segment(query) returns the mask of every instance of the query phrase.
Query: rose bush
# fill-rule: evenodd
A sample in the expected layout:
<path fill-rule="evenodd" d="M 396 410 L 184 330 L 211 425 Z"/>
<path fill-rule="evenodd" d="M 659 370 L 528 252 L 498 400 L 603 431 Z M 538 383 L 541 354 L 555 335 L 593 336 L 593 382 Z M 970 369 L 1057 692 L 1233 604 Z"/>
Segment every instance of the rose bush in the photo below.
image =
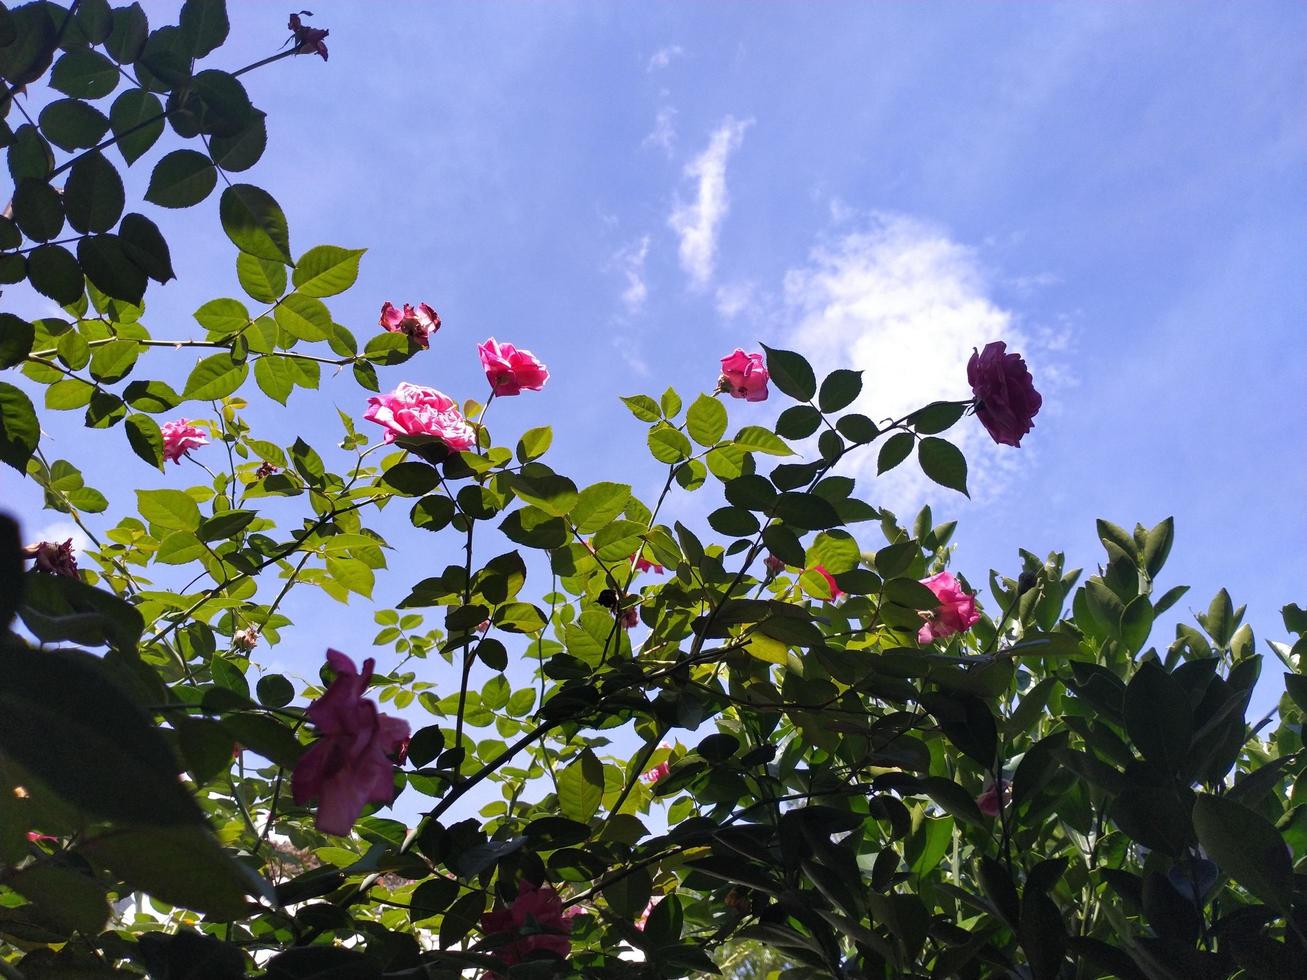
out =
<path fill-rule="evenodd" d="M 1302 784 L 1307 612 L 1284 607 L 1285 640 L 1266 647 L 1285 669 L 1276 715 L 1250 724 L 1246 714 L 1264 661 L 1243 611 L 1224 590 L 1165 639 L 1153 627 L 1186 593 L 1163 577 L 1175 527 L 1097 525 L 1105 556 L 1093 575 L 1030 552 L 984 577 L 928 508 L 902 522 L 841 469 L 847 456 L 874 453 L 880 473 L 913 462 L 941 487 L 966 490 L 966 461 L 946 433 L 975 423 L 1015 448 L 1043 402 L 1023 359 L 996 339 L 956 382 L 973 396 L 878 420 L 850 410 L 863 385 L 852 368 L 818 377 L 800 353 L 770 348 L 703 359 L 704 393 L 631 394 L 613 427 L 665 468 L 651 494 L 595 473 L 577 480 L 550 466 L 548 425 L 497 439 L 480 404 L 401 380 L 405 364 L 433 344 L 471 359 L 474 341 L 426 307 L 384 310 L 359 339 L 325 303 L 354 285 L 362 250 L 323 245 L 293 253 L 288 219 L 269 192 L 231 178 L 256 162 L 265 123 L 235 72 L 196 66 L 220 50 L 229 30 L 222 0 L 186 0 L 177 24 L 151 28 L 142 8 L 84 1 L 0 8 L 0 57 L 13 214 L 0 217 L 0 274 L 60 304 L 63 316 L 0 319 L 0 459 L 91 542 L 78 566 L 68 543 L 26 541 L 14 521 L 0 518 L 0 973 L 23 978 L 146 976 L 157 978 L 672 977 L 774 970 L 788 977 L 1289 977 L 1307 955 L 1307 807 Z M 186 208 L 214 192 L 245 300 L 219 298 L 197 307 L 195 336 L 155 336 L 144 324 L 147 283 L 173 279 L 169 245 L 149 218 L 131 211 L 109 151 L 151 167 L 147 203 Z M 363 664 L 332 650 L 321 682 L 298 683 L 269 666 L 300 645 L 287 597 L 308 590 L 370 602 L 378 631 Z M 334 445 L 268 440 L 264 399 L 309 405 L 323 366 L 348 369 L 361 392 Z M 535 355 L 492 340 L 478 346 L 492 398 L 540 388 L 549 376 Z M 144 472 L 168 472 L 169 485 L 112 501 L 88 482 L 125 442 Z M 84 411 L 80 461 L 56 458 L 41 421 Z M 298 12 L 277 58 L 326 54 L 327 28 L 307 26 Z M 379 587 L 392 547 L 423 563 L 418 581 Z M 60 94 L 32 123 L 10 113 L 21 87 Z M 702 521 L 668 521 L 668 499 L 683 492 L 707 500 Z M 153 149 L 167 130 L 196 149 Z M 115 95 L 107 118 L 90 103 Z"/>

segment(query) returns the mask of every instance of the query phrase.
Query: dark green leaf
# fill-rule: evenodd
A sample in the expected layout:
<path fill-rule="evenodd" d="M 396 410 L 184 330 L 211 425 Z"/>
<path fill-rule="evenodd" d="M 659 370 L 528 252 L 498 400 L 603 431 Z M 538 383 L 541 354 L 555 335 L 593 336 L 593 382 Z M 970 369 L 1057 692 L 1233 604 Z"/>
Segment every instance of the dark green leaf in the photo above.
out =
<path fill-rule="evenodd" d="M 89 104 L 78 99 L 61 99 L 50 103 L 40 112 L 39 125 L 43 134 L 50 142 L 66 151 L 94 147 L 109 129 L 109 120 L 103 113 Z"/>
<path fill-rule="evenodd" d="M 172 208 L 183 208 L 193 206 L 206 198 L 213 189 L 217 181 L 217 171 L 208 157 L 193 150 L 181 149 L 166 154 L 154 167 L 145 196 L 146 200 L 163 207 Z"/>
<path fill-rule="evenodd" d="M 170 411 L 184 400 L 166 382 L 158 381 L 137 380 L 130 383 L 124 391 L 123 397 L 129 406 L 140 411 L 156 414 Z"/>
<path fill-rule="evenodd" d="M 198 73 L 191 82 L 191 91 L 198 106 L 200 131 L 206 134 L 214 136 L 236 137 L 243 133 L 251 122 L 254 111 L 244 87 L 235 77 L 226 72 L 210 69 Z"/>
<path fill-rule="evenodd" d="M 58 28 L 52 14 L 58 8 L 44 3 L 34 2 L 15 7 L 10 13 L 10 25 L 16 37 L 12 42 L 0 48 L 0 74 L 16 88 L 39 79 L 51 62 Z"/>
<path fill-rule="evenodd" d="M 1199 841 L 1209 856 L 1222 870 L 1259 899 L 1281 912 L 1288 912 L 1293 886 L 1293 875 L 1289 850 L 1281 836 L 1271 824 L 1257 812 L 1226 798 L 1200 794 L 1193 808 L 1193 822 Z"/>
<path fill-rule="evenodd" d="M 83 296 L 85 285 L 82 270 L 75 257 L 63 246 L 46 244 L 35 249 L 28 255 L 28 275 L 32 285 L 37 291 L 63 305 L 71 304 Z"/>
<path fill-rule="evenodd" d="M 155 91 L 161 92 L 185 84 L 190 80 L 191 62 L 182 32 L 178 27 L 169 25 L 159 28 L 148 35 L 138 58 L 137 74 L 143 84 Z"/>
<path fill-rule="evenodd" d="M 877 470 L 878 474 L 882 474 L 892 469 L 901 463 L 910 453 L 914 445 L 914 438 L 911 433 L 897 432 L 889 437 L 882 446 L 879 452 Z"/>
<path fill-rule="evenodd" d="M 114 100 L 109 113 L 110 125 L 116 140 L 116 145 L 128 165 L 132 164 L 151 148 L 164 130 L 164 106 L 157 96 L 141 88 L 132 88 L 123 92 Z"/>
<path fill-rule="evenodd" d="M 829 413 L 836 412 L 846 407 L 856 399 L 862 390 L 862 372 L 845 369 L 838 369 L 827 376 L 822 383 L 818 399 L 818 403 L 822 412 Z"/>
<path fill-rule="evenodd" d="M 7 152 L 7 161 L 10 174 L 15 183 L 25 178 L 47 181 L 54 168 L 54 158 L 48 142 L 40 134 L 37 128 L 30 124 L 24 124 L 17 129 Z M 10 242 L 4 247 L 15 247 L 19 242 Z"/>
<path fill-rule="evenodd" d="M 26 472 L 26 464 L 35 451 L 39 441 L 40 429 L 34 407 L 26 394 L 14 386 L 0 382 L 0 460 L 17 470 L 20 474 Z"/>
<path fill-rule="evenodd" d="M 119 239 L 129 259 L 156 282 L 163 283 L 175 278 L 168 245 L 154 222 L 139 214 L 129 213 L 122 218 L 118 233 Z"/>
<path fill-rule="evenodd" d="M 80 99 L 97 99 L 109 95 L 116 87 L 120 77 L 116 66 L 105 56 L 91 49 L 74 49 L 63 54 L 55 64 L 50 77 L 51 86 L 66 95 Z"/>
<path fill-rule="evenodd" d="M 970 402 L 950 402 L 942 401 L 932 403 L 908 416 L 907 422 L 921 435 L 931 435 L 947 430 L 963 416 Z"/>
<path fill-rule="evenodd" d="M 181 31 L 187 49 L 193 58 L 200 59 L 222 45 L 228 36 L 229 26 L 225 0 L 186 0 L 182 7 L 179 19 Z"/>
<path fill-rule="evenodd" d="M 603 796 L 604 780 L 603 765 L 590 749 L 586 747 L 575 761 L 558 773 L 558 791 L 559 805 L 565 817 L 582 823 L 587 822 L 597 811 Z"/>
<path fill-rule="evenodd" d="M 257 163 L 266 148 L 267 138 L 265 114 L 257 109 L 252 108 L 242 129 L 231 135 L 213 135 L 209 141 L 209 150 L 214 163 L 227 172 L 243 172 Z"/>
<path fill-rule="evenodd" d="M 808 361 L 801 355 L 794 352 L 772 348 L 762 345 L 766 354 L 767 368 L 771 380 L 780 391 L 800 402 L 806 402 L 812 399 L 818 390 L 815 375 Z"/>
<path fill-rule="evenodd" d="M 967 464 L 964 456 L 953 444 L 936 437 L 926 437 L 921 440 L 918 447 L 918 456 L 923 472 L 936 483 L 969 496 L 966 485 L 967 477 Z"/>
<path fill-rule="evenodd" d="M 140 414 L 127 415 L 125 422 L 125 429 L 129 443 L 133 451 L 143 460 L 159 469 L 163 469 L 163 441 L 159 426 L 148 416 Z"/>
<path fill-rule="evenodd" d="M 224 190 L 220 202 L 220 219 L 225 232 L 234 244 L 242 251 L 261 258 L 293 265 L 285 216 L 277 202 L 265 191 L 250 184 L 234 184 Z"/>
<path fill-rule="evenodd" d="M 25 177 L 17 182 L 12 201 L 13 219 L 26 238 L 39 242 L 48 241 L 57 237 L 64 224 L 64 209 L 62 197 L 53 187 L 43 181 Z"/>
<path fill-rule="evenodd" d="M 130 700 L 100 658 L 70 650 L 29 651 L 11 644 L 0 645 L 0 672 L 6 679 L 0 691 L 0 743 L 6 755 L 43 780 L 55 793 L 89 813 L 107 819 L 128 821 L 155 828 L 203 822 L 201 812 L 177 778 L 179 764 L 153 722 Z"/>
<path fill-rule="evenodd" d="M 12 367 L 22 362 L 32 350 L 35 334 L 33 324 L 10 313 L 0 313 L 0 369 Z"/>
<path fill-rule="evenodd" d="M 79 240 L 77 248 L 77 257 L 87 280 L 107 296 L 140 305 L 148 282 L 145 272 L 131 260 L 123 244 L 116 234 L 101 234 Z"/>
<path fill-rule="evenodd" d="M 105 43 L 106 52 L 120 64 L 131 64 L 139 58 L 149 32 L 147 17 L 139 3 L 133 2 L 130 6 L 113 9 L 111 33 Z"/>
<path fill-rule="evenodd" d="M 68 223 L 79 232 L 105 232 L 112 228 L 122 214 L 125 198 L 122 179 L 104 155 L 98 152 L 90 152 L 79 157 L 70 170 L 64 189 L 64 202 Z"/>

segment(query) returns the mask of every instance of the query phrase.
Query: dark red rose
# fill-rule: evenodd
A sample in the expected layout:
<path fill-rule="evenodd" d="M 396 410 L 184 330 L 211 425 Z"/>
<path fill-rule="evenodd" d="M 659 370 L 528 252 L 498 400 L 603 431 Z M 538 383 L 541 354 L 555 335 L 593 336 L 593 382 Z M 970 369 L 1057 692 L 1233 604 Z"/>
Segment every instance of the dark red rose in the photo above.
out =
<path fill-rule="evenodd" d="M 1033 426 L 1033 419 L 1042 405 L 1042 398 L 1035 388 L 1024 359 L 1019 354 L 1007 353 L 1005 342 L 991 342 L 981 352 L 974 352 L 967 367 L 968 379 L 976 399 L 976 414 L 996 443 L 1018 447 L 1021 439 Z"/>

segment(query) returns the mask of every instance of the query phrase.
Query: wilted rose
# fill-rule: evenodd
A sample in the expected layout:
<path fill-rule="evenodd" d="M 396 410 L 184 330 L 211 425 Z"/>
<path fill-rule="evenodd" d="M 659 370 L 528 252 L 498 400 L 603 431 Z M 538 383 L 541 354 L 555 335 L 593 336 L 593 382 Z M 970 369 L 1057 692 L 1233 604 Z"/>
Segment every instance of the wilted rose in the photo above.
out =
<path fill-rule="evenodd" d="M 424 349 L 429 348 L 430 337 L 440 329 L 441 321 L 437 312 L 424 302 L 415 307 L 409 304 L 404 304 L 401 310 L 386 301 L 382 306 L 379 323 L 386 331 L 405 334 L 415 343 Z"/>
<path fill-rule="evenodd" d="M 337 674 L 324 694 L 308 706 L 305 713 L 320 735 L 295 765 L 292 780 L 292 795 L 297 806 L 317 799 L 316 827 L 324 833 L 347 835 L 367 802 L 391 802 L 394 795 L 394 758 L 403 756 L 410 732 L 407 722 L 378 712 L 375 702 L 363 697 L 376 664 L 372 658 L 366 659 L 360 674 L 351 659 L 339 651 L 327 650 L 327 662 Z"/>
<path fill-rule="evenodd" d="M 61 543 L 42 541 L 23 548 L 23 556 L 34 561 L 34 570 L 42 572 L 72 578 L 79 577 L 72 539 L 70 538 Z"/>
<path fill-rule="evenodd" d="M 1034 387 L 1032 378 L 1022 357 L 1014 353 L 1006 353 L 1006 344 L 1000 341 L 987 344 L 983 351 L 973 353 L 967 368 L 968 379 L 976 399 L 975 413 L 996 443 L 1019 447 L 1021 438 L 1033 428 L 1033 419 L 1042 405 L 1042 397 Z"/>

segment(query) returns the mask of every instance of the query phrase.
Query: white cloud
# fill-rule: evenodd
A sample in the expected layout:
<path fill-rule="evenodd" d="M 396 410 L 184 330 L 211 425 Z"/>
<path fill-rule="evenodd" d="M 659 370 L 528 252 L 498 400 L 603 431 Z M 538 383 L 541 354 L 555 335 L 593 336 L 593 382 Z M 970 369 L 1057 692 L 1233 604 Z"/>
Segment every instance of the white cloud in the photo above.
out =
<path fill-rule="evenodd" d="M 670 106 L 661 106 L 657 112 L 653 129 L 642 141 L 642 146 L 657 146 L 670 156 L 676 137 L 675 125 L 676 109 Z"/>
<path fill-rule="evenodd" d="M 696 286 L 705 286 L 714 271 L 719 227 L 729 210 L 726 170 L 729 157 L 740 146 L 746 129 L 752 124 L 752 120 L 740 121 L 728 116 L 711 136 L 707 148 L 684 168 L 686 178 L 697 182 L 695 198 L 688 202 L 678 202 L 667 222 L 680 238 L 679 254 L 681 265 Z"/>
<path fill-rule="evenodd" d="M 650 58 L 646 67 L 646 72 L 652 72 L 666 68 L 675 59 L 684 55 L 684 49 L 679 45 L 671 45 L 658 49 Z"/>
<path fill-rule="evenodd" d="M 72 539 L 74 554 L 78 559 L 84 554 L 90 542 L 85 533 L 72 521 L 60 520 L 47 524 L 28 536 L 24 543 L 35 543 L 41 541 L 59 543 Z"/>
<path fill-rule="evenodd" d="M 621 295 L 622 302 L 628 314 L 635 315 L 641 311 L 648 296 L 648 288 L 644 276 L 645 264 L 651 241 L 649 234 L 625 246 L 614 256 L 614 262 L 625 278 L 626 286 Z"/>
<path fill-rule="evenodd" d="M 1009 349 L 1024 354 L 1048 407 L 1050 388 L 1069 382 L 1051 352 L 1066 341 L 1065 331 L 1025 329 L 1016 316 L 991 300 L 992 285 L 974 250 L 951 239 L 942 229 L 908 217 L 880 214 L 860 230 L 848 232 L 812 250 L 809 265 L 787 272 L 784 285 L 786 302 L 796 325 L 785 340 L 812 361 L 820 376 L 839 366 L 863 370 L 863 393 L 850 408 L 878 421 L 897 418 L 932 401 L 967 399 L 966 363 L 974 349 L 994 340 L 1006 340 Z M 983 500 L 1001 492 L 1033 452 L 1031 448 L 1016 450 L 994 445 L 978 421 L 966 417 L 946 434 L 968 456 L 971 498 Z M 911 459 L 884 477 L 876 478 L 876 449 L 852 455 L 849 472 L 875 485 L 866 489 L 869 498 L 909 517 L 921 504 L 953 494 L 931 484 Z"/>
<path fill-rule="evenodd" d="M 754 307 L 757 284 L 752 279 L 719 286 L 715 294 L 715 306 L 719 315 L 726 319 L 731 320 Z"/>

